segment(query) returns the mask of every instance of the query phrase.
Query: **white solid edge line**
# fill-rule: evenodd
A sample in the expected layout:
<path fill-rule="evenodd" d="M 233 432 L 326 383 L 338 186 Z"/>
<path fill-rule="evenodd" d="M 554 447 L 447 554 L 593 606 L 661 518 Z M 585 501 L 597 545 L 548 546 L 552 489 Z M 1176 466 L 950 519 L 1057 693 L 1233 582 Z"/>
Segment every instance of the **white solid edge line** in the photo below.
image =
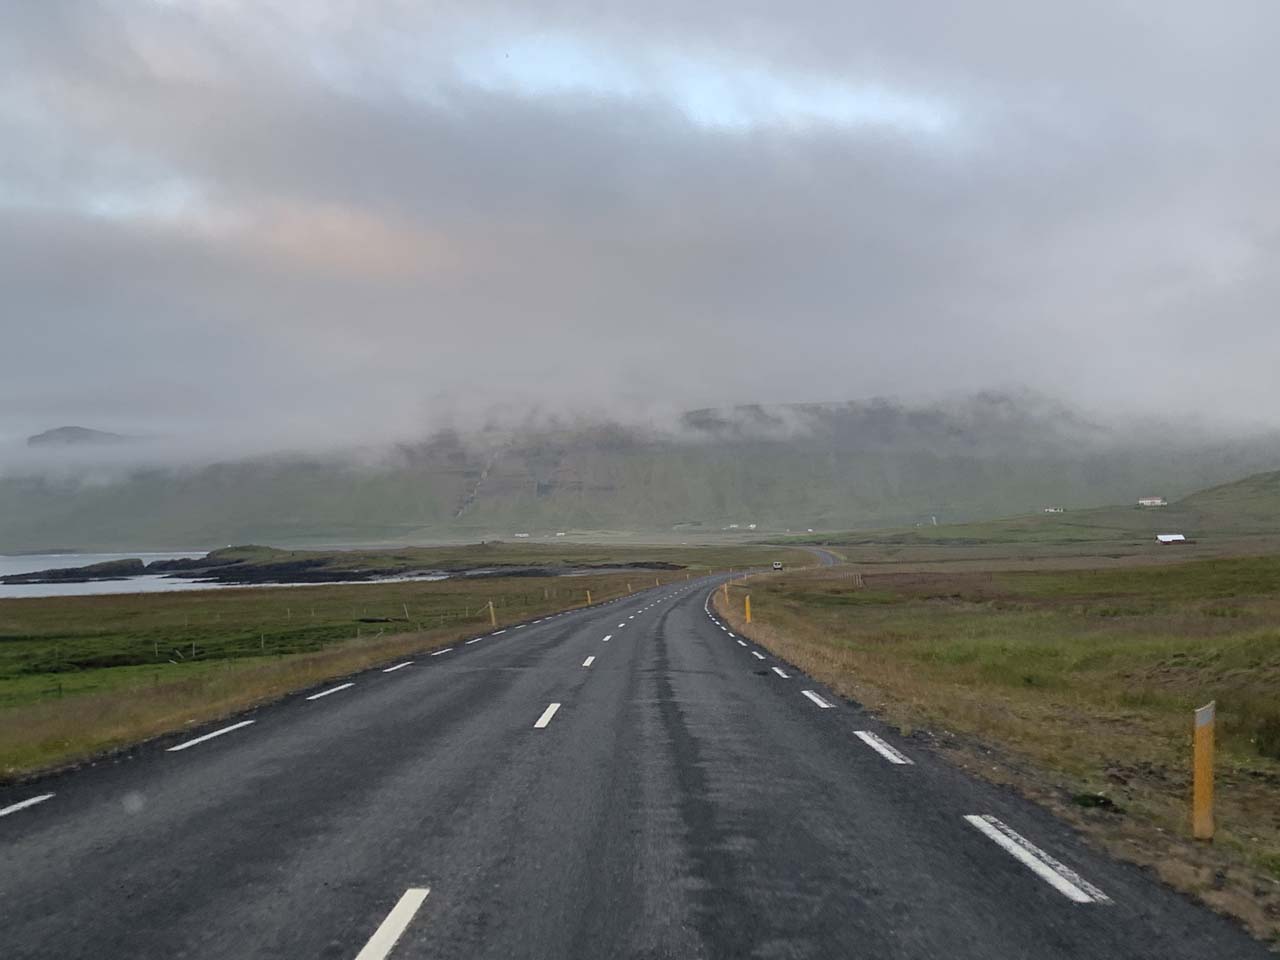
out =
<path fill-rule="evenodd" d="M 1110 898 L 1100 890 L 1087 882 L 1072 870 L 1056 860 L 996 818 L 990 815 L 966 815 L 964 819 L 1041 878 L 1069 899 L 1077 903 L 1110 902 Z"/>
<path fill-rule="evenodd" d="M 553 701 L 546 709 L 535 723 L 533 728 L 538 729 L 545 728 L 562 704 Z"/>
<path fill-rule="evenodd" d="M 355 960 L 385 960 L 429 894 L 429 888 L 408 888 L 357 956 Z"/>
<path fill-rule="evenodd" d="M 354 686 L 354 683 L 348 682 L 306 697 L 307 700 L 315 700 L 346 689 Z"/>
<path fill-rule="evenodd" d="M 610 635 L 607 635 L 602 638 L 602 642 L 608 642 L 612 637 L 611 633 Z"/>
<path fill-rule="evenodd" d="M 820 707 L 825 709 L 834 707 L 834 705 L 828 702 L 815 692 L 811 690 L 802 690 L 803 695 Z"/>
<path fill-rule="evenodd" d="M 435 651 L 430 654 L 432 656 L 438 656 L 450 652 L 454 649 L 451 647 L 445 648 Z"/>
<path fill-rule="evenodd" d="M 584 667 L 590 667 L 595 660 L 595 656 L 593 655 L 587 657 L 584 661 L 582 665 Z"/>
<path fill-rule="evenodd" d="M 186 741 L 168 748 L 166 752 L 177 752 L 206 741 L 245 727 L 256 722 L 252 720 L 246 720 L 220 729 L 193 739 Z"/>
<path fill-rule="evenodd" d="M 35 805 L 54 797 L 54 792 L 41 795 L 35 796 L 0 809 L 0 818 Z"/>
<path fill-rule="evenodd" d="M 414 661 L 406 661 L 384 669 L 382 672 L 387 673 L 394 672 L 404 668 L 413 664 Z"/>
<path fill-rule="evenodd" d="M 891 763 L 900 764 L 913 764 L 912 760 L 872 732 L 859 730 L 854 732 L 856 736 Z"/>
<path fill-rule="evenodd" d="M 765 656 L 757 651 L 752 650 L 751 652 L 757 659 L 764 660 Z"/>
<path fill-rule="evenodd" d="M 779 668 L 775 666 L 771 668 L 775 674 L 784 679 L 789 679 L 789 675 Z"/>

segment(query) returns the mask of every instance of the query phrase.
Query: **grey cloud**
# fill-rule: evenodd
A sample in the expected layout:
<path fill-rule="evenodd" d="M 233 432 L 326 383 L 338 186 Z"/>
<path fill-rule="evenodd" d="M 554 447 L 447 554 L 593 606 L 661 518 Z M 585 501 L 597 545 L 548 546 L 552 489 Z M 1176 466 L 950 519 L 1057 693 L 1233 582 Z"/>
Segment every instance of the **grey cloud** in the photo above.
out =
<path fill-rule="evenodd" d="M 1092 411 L 1264 419 L 1280 398 L 1273 376 L 1279 200 L 1271 185 L 1280 135 L 1265 113 L 1280 70 L 1265 47 L 1280 15 L 1264 4 L 1146 6 L 974 4 L 952 13 L 877 4 L 551 4 L 538 10 L 498 4 L 49 4 L 21 5 L 0 55 L 0 227 L 0 333 L 0 436 L 33 432 L 63 421 L 138 432 L 206 434 L 251 445 L 409 437 L 445 420 L 529 407 L 643 417 L 720 403 L 920 396 L 1028 383 Z M 935 137 L 884 124 L 768 123 L 738 130 L 693 124 L 663 88 L 619 97 L 573 87 L 551 96 L 466 85 L 453 67 L 461 51 L 535 33 L 577 36 L 644 78 L 664 51 L 791 76 L 896 90 L 949 105 L 955 128 Z"/>

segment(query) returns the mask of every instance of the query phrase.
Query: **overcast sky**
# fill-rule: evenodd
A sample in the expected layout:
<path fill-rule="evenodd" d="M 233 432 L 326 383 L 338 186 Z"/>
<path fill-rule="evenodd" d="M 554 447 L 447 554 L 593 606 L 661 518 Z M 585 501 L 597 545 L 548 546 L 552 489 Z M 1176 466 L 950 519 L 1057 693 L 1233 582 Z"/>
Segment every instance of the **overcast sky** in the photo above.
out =
<path fill-rule="evenodd" d="M 84 2 L 10 0 L 0 43 L 0 438 L 71 423 L 135 432 L 233 435 L 284 442 L 407 435 L 497 407 L 636 414 L 727 403 L 927 396 L 1021 383 L 1094 410 L 1205 412 L 1226 418 L 1280 421 L 1280 241 L 1279 6 L 1276 2 L 857 2 L 853 0 L 456 3 L 397 0 L 200 0 Z"/>

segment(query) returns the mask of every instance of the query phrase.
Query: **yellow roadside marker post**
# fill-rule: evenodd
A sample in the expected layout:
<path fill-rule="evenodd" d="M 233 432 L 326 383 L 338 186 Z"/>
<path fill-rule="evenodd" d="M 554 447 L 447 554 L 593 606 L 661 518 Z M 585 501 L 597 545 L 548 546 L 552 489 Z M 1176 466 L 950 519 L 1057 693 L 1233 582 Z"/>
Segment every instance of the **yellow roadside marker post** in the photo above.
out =
<path fill-rule="evenodd" d="M 496 626 L 496 613 L 494 607 L 493 601 L 491 599 L 488 603 L 491 625 L 492 626 Z"/>
<path fill-rule="evenodd" d="M 1196 710 L 1194 716 L 1193 837 L 1200 840 L 1212 840 L 1214 833 L 1213 804 L 1214 780 L 1214 756 L 1215 748 L 1214 737 L 1216 701 L 1210 703 Z"/>
<path fill-rule="evenodd" d="M 723 585 L 723 591 L 725 603 L 727 604 L 729 597 L 728 582 L 726 581 Z"/>
<path fill-rule="evenodd" d="M 632 586 L 630 582 L 628 582 L 627 585 L 627 591 L 629 595 L 632 591 Z"/>
<path fill-rule="evenodd" d="M 750 596 L 749 594 L 744 597 L 745 613 L 745 622 L 749 624 L 751 621 L 751 605 Z"/>
<path fill-rule="evenodd" d="M 589 589 L 586 591 L 587 603 L 589 606 L 592 602 L 591 592 Z"/>

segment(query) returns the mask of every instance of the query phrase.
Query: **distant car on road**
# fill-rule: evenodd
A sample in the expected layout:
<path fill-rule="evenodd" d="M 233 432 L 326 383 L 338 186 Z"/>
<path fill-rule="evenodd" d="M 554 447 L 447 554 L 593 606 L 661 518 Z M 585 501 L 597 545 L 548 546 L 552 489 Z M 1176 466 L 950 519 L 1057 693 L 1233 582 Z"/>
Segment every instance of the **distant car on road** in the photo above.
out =
<path fill-rule="evenodd" d="M 779 571 L 783 570 L 783 563 L 780 561 L 774 561 L 772 565 L 772 570 Z"/>

